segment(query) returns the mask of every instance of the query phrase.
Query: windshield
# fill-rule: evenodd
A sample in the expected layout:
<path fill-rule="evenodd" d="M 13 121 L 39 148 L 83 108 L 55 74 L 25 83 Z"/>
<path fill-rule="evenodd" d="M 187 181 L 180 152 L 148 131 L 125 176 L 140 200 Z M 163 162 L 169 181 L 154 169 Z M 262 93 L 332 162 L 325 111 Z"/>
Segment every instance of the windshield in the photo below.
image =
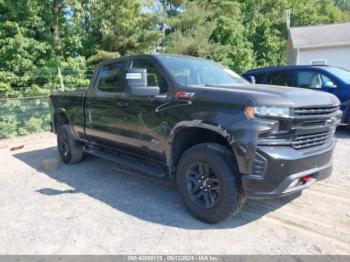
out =
<path fill-rule="evenodd" d="M 350 71 L 345 70 L 345 69 L 333 67 L 329 67 L 328 69 L 327 67 L 327 71 L 333 74 L 347 84 L 350 84 Z"/>
<path fill-rule="evenodd" d="M 231 70 L 224 67 L 214 62 L 208 60 L 188 57 L 159 56 L 158 57 L 161 62 L 168 70 L 176 80 L 178 82 L 183 85 L 190 86 L 228 86 L 240 83 L 248 83 L 247 81 Z"/>

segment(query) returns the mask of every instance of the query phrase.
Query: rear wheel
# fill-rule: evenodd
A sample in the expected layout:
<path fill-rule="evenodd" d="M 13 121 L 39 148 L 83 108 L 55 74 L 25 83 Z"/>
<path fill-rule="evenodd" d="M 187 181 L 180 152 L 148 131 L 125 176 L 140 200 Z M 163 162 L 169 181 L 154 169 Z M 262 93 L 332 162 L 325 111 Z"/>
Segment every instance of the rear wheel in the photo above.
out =
<path fill-rule="evenodd" d="M 58 128 L 57 135 L 57 144 L 59 153 L 61 158 L 64 163 L 69 164 L 73 164 L 78 162 L 82 160 L 83 154 L 83 147 L 79 142 L 75 140 L 71 134 L 69 127 L 69 125 L 62 125 L 62 126 Z"/>
<path fill-rule="evenodd" d="M 219 144 L 206 143 L 194 146 L 185 152 L 181 159 L 177 169 L 176 179 L 178 190 L 185 205 L 194 216 L 208 223 L 217 223 L 237 213 L 243 205 L 245 199 L 240 184 L 239 176 L 235 167 L 233 160 L 233 155 L 229 149 Z"/>

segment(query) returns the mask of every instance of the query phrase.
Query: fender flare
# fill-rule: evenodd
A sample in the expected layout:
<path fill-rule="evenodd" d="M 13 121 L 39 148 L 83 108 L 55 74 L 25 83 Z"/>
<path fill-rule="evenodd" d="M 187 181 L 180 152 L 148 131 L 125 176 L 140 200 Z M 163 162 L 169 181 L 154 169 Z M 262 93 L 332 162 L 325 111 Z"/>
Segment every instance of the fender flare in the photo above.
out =
<path fill-rule="evenodd" d="M 68 120 L 69 122 L 69 116 L 68 118 L 67 111 L 63 108 L 60 108 L 56 109 L 52 114 L 52 118 L 53 122 L 52 124 L 53 130 L 54 132 L 58 131 L 56 129 L 55 121 L 56 123 L 56 116 L 57 114 L 61 114 L 65 115 L 65 116 Z"/>
<path fill-rule="evenodd" d="M 187 128 L 200 128 L 214 132 L 221 136 L 226 140 L 230 146 L 233 142 L 232 136 L 228 133 L 226 129 L 220 125 L 211 124 L 201 120 L 192 120 L 190 121 L 182 121 L 178 123 L 174 126 L 170 132 L 169 138 L 166 144 L 166 159 L 170 175 L 173 171 L 173 165 L 172 161 L 173 155 L 172 148 L 174 140 L 177 134 L 181 131 Z M 236 156 L 236 152 L 234 152 L 235 158 Z"/>

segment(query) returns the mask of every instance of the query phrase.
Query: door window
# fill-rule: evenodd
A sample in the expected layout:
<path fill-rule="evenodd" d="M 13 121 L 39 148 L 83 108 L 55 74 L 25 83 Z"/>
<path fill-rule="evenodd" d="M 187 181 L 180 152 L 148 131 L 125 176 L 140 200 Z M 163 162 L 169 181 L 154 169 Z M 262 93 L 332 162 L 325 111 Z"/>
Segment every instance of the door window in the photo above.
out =
<path fill-rule="evenodd" d="M 327 76 L 323 74 L 321 74 L 322 85 L 325 86 L 326 83 L 332 85 L 332 83 L 334 87 L 338 87 L 337 86 L 334 82 L 335 81 L 333 81 Z"/>
<path fill-rule="evenodd" d="M 267 84 L 285 86 L 292 86 L 293 84 L 293 74 L 290 72 L 273 72 L 268 75 L 266 82 Z"/>
<path fill-rule="evenodd" d="M 135 59 L 134 61 L 133 59 L 132 67 L 135 68 L 139 68 L 146 69 L 147 71 L 147 82 L 148 86 L 158 86 L 160 89 L 160 93 L 166 93 L 168 89 L 168 85 L 165 79 L 160 73 L 157 69 L 152 62 L 146 59 Z"/>
<path fill-rule="evenodd" d="M 256 74 L 258 75 L 254 75 L 255 80 L 257 84 L 263 84 L 264 83 L 265 75 L 266 74 Z"/>
<path fill-rule="evenodd" d="M 125 87 L 124 80 L 124 73 L 125 61 L 120 61 L 113 63 L 104 65 L 101 70 L 100 72 L 98 84 L 97 88 L 100 90 L 107 92 L 123 92 Z"/>
<path fill-rule="evenodd" d="M 318 89 L 322 88 L 325 84 L 326 83 L 333 83 L 333 81 L 327 76 L 323 74 L 316 71 L 298 71 L 297 74 L 296 82 L 298 87 L 307 88 L 313 88 Z"/>

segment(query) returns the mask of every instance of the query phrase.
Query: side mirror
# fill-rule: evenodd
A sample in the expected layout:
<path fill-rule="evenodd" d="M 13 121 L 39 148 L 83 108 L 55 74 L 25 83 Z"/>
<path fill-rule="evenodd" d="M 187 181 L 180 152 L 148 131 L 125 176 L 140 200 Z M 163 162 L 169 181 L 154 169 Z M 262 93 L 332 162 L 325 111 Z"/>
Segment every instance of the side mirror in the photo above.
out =
<path fill-rule="evenodd" d="M 335 88 L 338 86 L 335 84 L 331 81 L 327 81 L 323 84 L 323 88 Z"/>
<path fill-rule="evenodd" d="M 256 84 L 256 80 L 254 76 L 249 76 L 249 82 L 252 84 Z"/>
<path fill-rule="evenodd" d="M 126 74 L 127 88 L 128 93 L 132 96 L 146 96 L 144 97 L 152 96 L 156 96 L 160 94 L 160 88 L 157 86 L 148 86 L 147 75 L 147 70 L 142 68 L 130 68 L 127 72 Z"/>

